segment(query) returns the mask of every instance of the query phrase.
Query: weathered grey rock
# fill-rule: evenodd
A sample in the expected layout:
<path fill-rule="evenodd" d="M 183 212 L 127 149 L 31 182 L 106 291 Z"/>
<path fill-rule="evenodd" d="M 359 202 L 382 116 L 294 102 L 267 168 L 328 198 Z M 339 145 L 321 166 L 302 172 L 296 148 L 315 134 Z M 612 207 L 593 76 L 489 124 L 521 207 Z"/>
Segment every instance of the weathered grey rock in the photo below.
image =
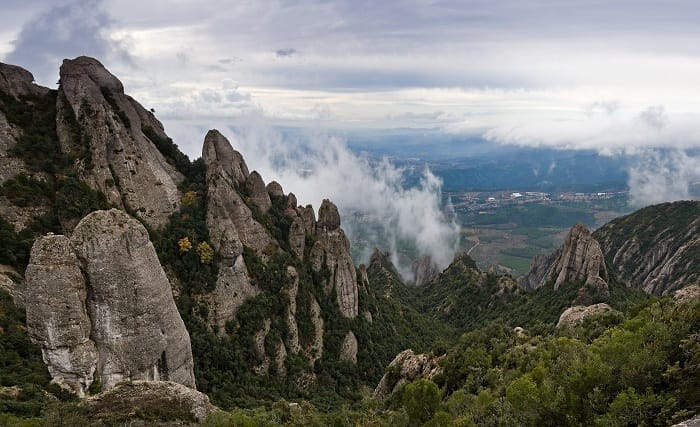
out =
<path fill-rule="evenodd" d="M 358 288 L 356 271 L 350 253 L 350 243 L 340 225 L 340 220 L 337 207 L 328 200 L 324 200 L 319 211 L 319 219 L 317 223 L 316 240 L 311 251 L 311 258 L 314 270 L 321 271 L 325 259 L 325 267 L 330 271 L 330 277 L 325 284 L 325 289 L 327 293 L 334 289 L 336 293 L 338 306 L 343 317 L 354 318 L 358 315 Z"/>
<path fill-rule="evenodd" d="M 253 349 L 258 357 L 262 361 L 258 366 L 253 367 L 253 371 L 258 375 L 267 375 L 270 367 L 270 359 L 265 350 L 265 342 L 271 328 L 271 319 L 265 319 L 262 328 L 256 332 L 253 338 Z"/>
<path fill-rule="evenodd" d="M 208 130 L 204 143 L 202 156 L 208 167 L 216 161 L 216 166 L 219 170 L 216 172 L 223 175 L 236 185 L 242 185 L 249 176 L 249 172 L 246 164 L 241 154 L 235 150 L 227 139 L 216 129 Z"/>
<path fill-rule="evenodd" d="M 675 424 L 671 427 L 700 427 L 700 415 L 696 415 L 696 416 L 692 418 L 677 424 Z"/>
<path fill-rule="evenodd" d="M 575 306 L 567 308 L 560 316 L 556 327 L 569 327 L 577 324 L 590 315 L 598 314 L 608 312 L 614 310 L 607 304 L 603 303 L 600 303 L 588 306 Z"/>
<path fill-rule="evenodd" d="M 324 199 L 319 209 L 318 220 L 316 226 L 317 233 L 336 231 L 340 227 L 340 216 L 337 207 L 327 199 Z"/>
<path fill-rule="evenodd" d="M 287 292 L 288 302 L 286 313 L 286 319 L 288 334 L 287 345 L 290 354 L 298 354 L 301 349 L 299 342 L 299 333 L 296 319 L 297 305 L 297 297 L 299 289 L 299 278 L 298 273 L 294 267 L 288 265 L 287 270 L 287 274 L 289 278 L 289 285 L 285 288 Z"/>
<path fill-rule="evenodd" d="M 271 206 L 271 201 L 262 177 L 257 171 L 251 172 L 246 181 L 246 187 L 251 196 L 250 196 L 253 203 L 263 212 L 267 212 Z"/>
<path fill-rule="evenodd" d="M 64 60 L 60 70 L 60 83 L 57 106 L 57 131 L 61 148 L 65 153 L 78 155 L 83 151 L 82 141 L 88 141 L 92 165 L 79 163 L 78 168 L 85 182 L 93 188 L 104 193 L 113 205 L 129 208 L 151 225 L 157 227 L 164 225 L 170 214 L 179 208 L 181 196 L 177 186 L 184 178 L 164 157 L 142 131 L 147 127 L 161 138 L 166 138 L 161 124 L 137 102 L 125 95 L 123 86 L 119 80 L 107 71 L 99 61 L 86 57 L 79 57 L 72 60 Z M 81 135 L 73 135 L 71 121 L 77 122 Z"/>
<path fill-rule="evenodd" d="M 83 398 L 93 381 L 98 359 L 98 352 L 94 343 L 91 339 L 92 326 L 86 306 L 87 294 L 87 287 L 81 271 L 79 262 L 68 238 L 61 235 L 51 235 L 38 238 L 32 248 L 30 262 L 26 270 L 27 284 L 27 323 L 31 339 L 41 346 L 43 358 L 53 382 Z"/>
<path fill-rule="evenodd" d="M 198 424 L 204 422 L 208 415 L 219 409 L 210 403 L 208 396 L 202 393 L 175 382 L 165 381 L 132 381 L 123 383 L 88 399 L 87 402 L 92 416 L 98 419 L 104 417 L 117 418 L 137 418 L 136 414 L 156 414 L 161 415 L 170 408 L 175 411 L 188 413 Z M 138 419 L 130 420 L 129 425 L 140 425 Z M 167 413 L 166 420 L 172 423 L 172 413 Z M 149 419 L 155 423 L 159 419 Z"/>
<path fill-rule="evenodd" d="M 241 198 L 237 190 L 249 176 L 247 166 L 238 152 L 234 151 L 224 136 L 214 129 L 207 133 L 204 143 L 203 152 L 203 159 L 207 167 L 208 202 L 207 209 L 207 223 L 212 241 L 212 246 L 224 256 L 234 258 L 241 254 L 244 245 L 254 250 L 260 255 L 264 253 L 269 246 L 274 244 L 270 236 L 263 226 L 253 219 L 251 211 Z"/>
<path fill-rule="evenodd" d="M 25 290 L 24 280 L 16 270 L 12 267 L 0 264 L 0 289 L 8 293 L 17 307 L 21 308 L 25 308 L 24 294 Z"/>
<path fill-rule="evenodd" d="M 312 339 L 308 347 L 304 348 L 304 353 L 309 360 L 311 368 L 313 367 L 316 361 L 322 357 L 323 351 L 323 343 L 324 325 L 321 308 L 316 300 L 312 295 L 311 299 L 310 310 L 310 316 L 314 331 Z"/>
<path fill-rule="evenodd" d="M 615 219 L 596 231 L 593 236 L 599 241 L 604 255 L 616 279 L 630 287 L 641 289 L 653 295 L 664 295 L 700 281 L 700 270 L 694 268 L 698 263 L 697 253 L 700 249 L 700 200 L 690 200 L 649 206 L 629 215 Z"/>
<path fill-rule="evenodd" d="M 541 286 L 546 282 L 551 260 L 545 254 L 537 254 L 530 263 L 530 269 L 528 273 L 518 279 L 518 283 L 525 289 L 529 290 L 533 290 Z"/>
<path fill-rule="evenodd" d="M 700 297 L 700 284 L 695 284 L 682 288 L 674 292 L 673 296 L 673 300 L 676 304 L 680 305 L 688 303 Z"/>
<path fill-rule="evenodd" d="M 358 342 L 356 337 L 352 331 L 348 331 L 344 338 L 340 348 L 340 360 L 350 362 L 356 365 L 357 361 Z"/>
<path fill-rule="evenodd" d="M 304 220 L 304 227 L 307 234 L 312 235 L 316 232 L 316 218 L 314 210 L 311 205 L 306 205 L 306 207 L 302 208 L 300 206 L 299 210 L 303 220 Z"/>
<path fill-rule="evenodd" d="M 414 277 L 414 285 L 419 286 L 429 282 L 438 276 L 441 271 L 430 255 L 425 255 L 416 260 L 412 264 L 412 270 Z"/>
<path fill-rule="evenodd" d="M 545 259 L 540 256 L 536 257 L 531 264 L 531 272 L 518 282 L 527 289 L 533 289 L 543 286 L 552 281 L 555 291 L 562 284 L 566 282 L 584 282 L 584 286 L 579 294 L 576 301 L 585 301 L 590 299 L 589 290 L 592 290 L 600 296 L 607 297 L 609 293 L 608 284 L 608 275 L 603 255 L 600 246 L 596 240 L 592 238 L 588 229 L 582 223 L 578 223 L 571 228 L 561 247 L 549 258 Z"/>
<path fill-rule="evenodd" d="M 289 242 L 290 248 L 294 255 L 301 259 L 303 258 L 306 245 L 306 237 L 307 235 L 305 230 L 303 218 L 301 216 L 295 215 L 290 226 L 289 233 Z"/>
<path fill-rule="evenodd" d="M 220 261 L 215 290 L 201 297 L 201 301 L 205 303 L 209 309 L 209 313 L 207 319 L 208 325 L 217 331 L 220 336 L 226 334 L 226 323 L 234 318 L 239 308 L 249 299 L 257 295 L 262 291 L 259 288 L 252 284 L 242 255 L 238 255 L 232 265 L 230 265 L 230 259 L 225 258 Z"/>
<path fill-rule="evenodd" d="M 119 210 L 93 212 L 80 221 L 70 239 L 81 262 L 91 290 L 86 303 L 92 326 L 91 338 L 95 341 L 99 354 L 97 369 L 104 388 L 109 388 L 120 381 L 137 379 L 174 381 L 195 388 L 192 357 L 189 336 L 172 297 L 171 288 L 145 228 L 136 220 Z"/>
<path fill-rule="evenodd" d="M 285 208 L 286 212 L 292 216 L 301 215 L 297 207 L 297 199 L 293 192 L 292 194 L 291 191 L 287 197 L 286 210 Z"/>
<path fill-rule="evenodd" d="M 374 391 L 374 398 L 383 399 L 389 396 L 403 385 L 420 378 L 433 379 L 443 371 L 439 363 L 445 355 L 437 357 L 430 354 L 416 354 L 410 349 L 399 353 L 389 365 L 385 374 L 380 381 Z"/>
<path fill-rule="evenodd" d="M 188 333 L 174 303 L 170 286 L 145 229 L 139 222 L 120 210 L 95 211 L 81 220 L 70 239 L 63 236 L 48 236 L 38 239 L 33 247 L 27 274 L 27 281 L 28 323 L 30 333 L 41 346 L 54 380 L 61 381 L 79 394 L 90 384 L 93 370 L 104 391 L 125 380 L 171 380 L 194 388 L 193 362 Z"/>
<path fill-rule="evenodd" d="M 276 181 L 271 181 L 271 182 L 267 184 L 266 189 L 269 196 L 283 197 L 285 195 L 282 186 Z"/>
<path fill-rule="evenodd" d="M 0 91 L 8 95 L 18 98 L 22 96 L 38 96 L 45 95 L 50 89 L 35 84 L 33 75 L 28 71 L 21 67 L 0 62 Z"/>

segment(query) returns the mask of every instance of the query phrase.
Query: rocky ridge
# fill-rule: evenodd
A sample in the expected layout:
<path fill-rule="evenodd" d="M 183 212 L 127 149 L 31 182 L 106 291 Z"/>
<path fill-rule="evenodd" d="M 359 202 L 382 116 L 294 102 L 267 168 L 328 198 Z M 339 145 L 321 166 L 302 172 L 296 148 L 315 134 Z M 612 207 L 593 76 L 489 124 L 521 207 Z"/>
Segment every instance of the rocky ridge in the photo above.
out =
<path fill-rule="evenodd" d="M 700 254 L 700 201 L 681 201 L 650 206 L 623 217 L 615 219 L 597 230 L 593 235 L 600 243 L 604 256 L 617 280 L 628 286 L 643 290 L 654 295 L 662 295 L 694 283 L 700 280 L 700 269 L 698 261 Z"/>
<path fill-rule="evenodd" d="M 519 279 L 519 284 L 527 289 L 535 289 L 550 283 L 552 284 L 555 291 L 564 283 L 571 282 L 584 282 L 576 300 L 585 301 L 591 298 L 591 294 L 605 297 L 609 295 L 608 282 L 608 274 L 604 258 L 599 244 L 591 235 L 589 230 L 581 223 L 577 223 L 570 230 L 562 246 L 549 257 L 537 256 L 531 264 L 531 271 L 526 275 Z"/>

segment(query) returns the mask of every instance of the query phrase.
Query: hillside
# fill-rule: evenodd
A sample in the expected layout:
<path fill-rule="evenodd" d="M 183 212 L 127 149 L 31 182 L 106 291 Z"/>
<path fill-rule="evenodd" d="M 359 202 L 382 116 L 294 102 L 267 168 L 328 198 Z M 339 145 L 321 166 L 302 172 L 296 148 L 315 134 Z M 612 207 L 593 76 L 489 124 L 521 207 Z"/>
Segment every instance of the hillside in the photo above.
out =
<path fill-rule="evenodd" d="M 627 285 L 655 295 L 666 294 L 700 280 L 700 205 L 700 201 L 682 201 L 646 207 L 626 216 L 615 219 L 599 229 L 592 235 L 600 242 L 606 261 L 619 281 Z"/>

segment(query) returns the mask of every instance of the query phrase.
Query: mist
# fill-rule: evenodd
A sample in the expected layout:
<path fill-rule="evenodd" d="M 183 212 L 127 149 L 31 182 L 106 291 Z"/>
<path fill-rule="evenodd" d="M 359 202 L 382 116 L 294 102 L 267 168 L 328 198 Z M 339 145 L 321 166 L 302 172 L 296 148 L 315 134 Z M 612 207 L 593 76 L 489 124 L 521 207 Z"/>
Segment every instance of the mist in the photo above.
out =
<path fill-rule="evenodd" d="M 374 159 L 352 152 L 341 138 L 321 132 L 286 133 L 273 128 L 259 115 L 242 120 L 243 126 L 229 127 L 227 134 L 236 150 L 242 152 L 250 170 L 258 170 L 267 184 L 274 179 L 282 185 L 286 193 L 294 192 L 299 204 L 312 204 L 317 210 L 324 198 L 328 198 L 338 206 L 343 227 L 351 241 L 360 236 L 368 243 L 357 261 L 366 263 L 374 247 L 390 253 L 392 261 L 405 279 L 412 280 L 410 260 L 400 254 L 401 248 L 410 247 L 418 255 L 430 255 L 439 267 L 444 268 L 451 262 L 458 246 L 459 228 L 449 214 L 449 204 L 441 200 L 442 181 L 431 172 L 427 166 L 418 171 L 412 171 L 396 166 L 388 158 Z M 419 173 L 418 184 L 409 187 L 404 184 L 408 172 Z M 352 217 L 359 221 L 349 221 Z"/>
<path fill-rule="evenodd" d="M 693 199 L 696 195 L 691 191 L 691 186 L 696 185 L 700 182 L 700 156 L 689 154 L 686 150 L 647 150 L 637 155 L 638 160 L 630 167 L 628 183 L 630 190 L 630 206 L 639 207 L 665 202 Z"/>

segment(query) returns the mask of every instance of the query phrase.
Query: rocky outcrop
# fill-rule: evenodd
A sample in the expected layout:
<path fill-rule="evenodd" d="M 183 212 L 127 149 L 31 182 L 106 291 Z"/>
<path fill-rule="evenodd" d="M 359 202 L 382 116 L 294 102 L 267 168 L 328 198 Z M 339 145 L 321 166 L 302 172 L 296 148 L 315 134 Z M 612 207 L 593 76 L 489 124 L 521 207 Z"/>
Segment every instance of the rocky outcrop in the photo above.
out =
<path fill-rule="evenodd" d="M 2 63 L 0 61 L 0 92 L 16 98 L 27 96 L 38 96 L 45 95 L 50 89 L 35 84 L 33 75 L 28 71 L 18 66 Z"/>
<path fill-rule="evenodd" d="M 348 331 L 343 340 L 341 344 L 340 351 L 340 360 L 350 362 L 356 365 L 357 361 L 358 342 L 356 337 L 352 331 Z"/>
<path fill-rule="evenodd" d="M 386 372 L 375 389 L 374 394 L 374 398 L 383 399 L 389 397 L 392 393 L 399 390 L 402 386 L 411 382 L 417 379 L 423 378 L 431 380 L 443 372 L 438 363 L 446 356 L 441 356 L 437 357 L 431 354 L 416 354 L 410 349 L 398 354 L 389 365 Z"/>
<path fill-rule="evenodd" d="M 269 245 L 274 245 L 272 238 L 262 225 L 253 219 L 252 213 L 239 194 L 238 189 L 245 185 L 249 176 L 248 169 L 240 153 L 234 150 L 228 140 L 216 130 L 210 130 L 205 138 L 202 156 L 207 168 L 208 203 L 207 208 L 207 223 L 214 247 L 223 255 L 230 258 L 234 258 L 241 254 L 243 245 L 255 250 L 258 254 L 262 254 Z"/>
<path fill-rule="evenodd" d="M 263 213 L 268 211 L 271 206 L 271 200 L 261 175 L 256 171 L 252 171 L 248 177 L 245 185 L 247 190 L 250 195 L 251 200 Z"/>
<path fill-rule="evenodd" d="M 577 223 L 570 230 L 563 244 L 551 257 L 546 259 L 541 256 L 532 261 L 530 273 L 520 280 L 520 284 L 527 289 L 535 289 L 551 282 L 555 290 L 564 283 L 571 282 L 584 282 L 584 286 L 600 296 L 606 297 L 609 293 L 608 286 L 608 273 L 600 246 L 596 240 L 592 238 L 588 229 L 581 223 Z"/>
<path fill-rule="evenodd" d="M 177 186 L 184 178 L 164 157 L 151 139 L 167 140 L 162 124 L 149 112 L 125 93 L 122 83 L 93 58 L 79 57 L 72 60 L 64 60 L 60 70 L 60 83 L 57 102 L 57 132 L 62 151 L 69 155 L 73 154 L 79 157 L 87 148 L 89 155 L 78 160 L 76 166 L 85 182 L 94 189 L 104 193 L 113 205 L 129 209 L 152 226 L 157 227 L 164 225 L 171 213 L 178 209 L 181 196 Z"/>
<path fill-rule="evenodd" d="M 321 271 L 323 267 L 327 268 L 329 275 L 325 283 L 325 289 L 328 294 L 333 289 L 336 293 L 338 306 L 342 315 L 348 318 L 355 318 L 358 314 L 358 288 L 356 271 L 350 253 L 350 243 L 340 225 L 340 217 L 336 206 L 326 198 L 319 209 L 319 216 L 316 226 L 316 240 L 311 252 L 311 260 L 316 271 Z"/>
<path fill-rule="evenodd" d="M 26 270 L 28 298 L 27 303 L 27 323 L 31 339 L 41 346 L 44 361 L 54 382 L 82 397 L 93 382 L 99 354 L 92 337 L 92 323 L 87 310 L 87 286 L 81 270 L 79 261 L 69 239 L 61 235 L 50 235 L 36 240 L 32 248 L 30 262 Z"/>
<path fill-rule="evenodd" d="M 440 274 L 440 269 L 436 263 L 432 259 L 431 255 L 426 255 L 416 260 L 412 263 L 412 271 L 414 279 L 414 286 L 420 286 L 429 282 L 435 278 Z"/>
<path fill-rule="evenodd" d="M 0 289 L 8 293 L 17 307 L 23 308 L 25 307 L 24 298 L 24 283 L 23 279 L 14 268 L 0 264 Z"/>
<path fill-rule="evenodd" d="M 692 418 L 677 424 L 675 424 L 671 427 L 700 427 L 700 415 L 696 415 L 696 416 Z"/>
<path fill-rule="evenodd" d="M 614 310 L 607 304 L 603 303 L 599 303 L 588 306 L 575 306 L 567 308 L 560 316 L 556 327 L 570 327 L 582 322 L 587 317 L 596 314 L 600 314 Z"/>
<path fill-rule="evenodd" d="M 287 269 L 287 274 L 289 278 L 289 284 L 286 288 L 287 291 L 288 303 L 286 311 L 286 320 L 288 333 L 287 344 L 290 353 L 295 354 L 299 353 L 301 349 L 299 342 L 299 335 L 298 326 L 296 318 L 297 308 L 297 297 L 299 289 L 299 275 L 294 267 L 289 266 Z"/>
<path fill-rule="evenodd" d="M 80 221 L 70 238 L 50 235 L 37 239 L 33 247 L 26 275 L 27 284 L 26 299 L 30 334 L 41 346 L 44 357 L 54 380 L 79 394 L 83 393 L 95 377 L 100 379 L 103 391 L 124 380 L 170 380 L 194 388 L 193 362 L 188 333 L 174 303 L 171 288 L 144 227 L 121 210 L 92 212 Z"/>
<path fill-rule="evenodd" d="M 678 290 L 673 293 L 673 299 L 674 303 L 678 305 L 682 305 L 693 301 L 696 299 L 700 298 L 700 284 L 694 284 Z"/>
<path fill-rule="evenodd" d="M 650 206 L 623 217 L 614 220 L 597 230 L 593 235 L 599 242 L 612 273 L 617 280 L 631 287 L 643 290 L 654 295 L 662 295 L 700 281 L 700 268 L 698 268 L 698 253 L 700 253 L 700 201 L 681 201 Z"/>
<path fill-rule="evenodd" d="M 275 181 L 271 181 L 266 187 L 267 193 L 268 193 L 270 197 L 282 197 L 285 195 L 282 187 L 279 183 Z M 296 206 L 296 199 L 294 199 L 294 205 L 292 206 Z"/>
<path fill-rule="evenodd" d="M 323 339 L 324 329 L 324 323 L 321 308 L 315 298 L 311 297 L 310 312 L 310 316 L 314 331 L 312 339 L 308 347 L 304 348 L 304 353 L 309 360 L 311 366 L 313 367 L 316 361 L 320 359 L 323 353 L 323 349 L 324 343 Z"/>
<path fill-rule="evenodd" d="M 104 418 L 113 419 L 129 419 L 128 425 L 141 425 L 136 418 L 143 415 L 149 423 L 144 425 L 160 425 L 158 417 L 166 416 L 167 424 L 175 426 L 173 418 L 180 414 L 188 414 L 175 425 L 187 425 L 179 422 L 189 422 L 188 418 L 199 424 L 203 423 L 209 414 L 218 410 L 215 406 L 211 404 L 207 395 L 177 383 L 168 381 L 157 381 L 153 382 L 139 381 L 133 381 L 124 383 L 90 398 L 87 401 L 91 416 L 97 419 Z"/>
<path fill-rule="evenodd" d="M 261 290 L 252 284 L 242 253 L 244 245 L 254 250 L 260 255 L 270 246 L 275 246 L 270 236 L 263 226 L 253 219 L 252 213 L 237 190 L 244 187 L 250 175 L 241 154 L 234 150 L 228 140 L 218 130 L 210 130 L 205 137 L 202 156 L 207 168 L 207 181 L 208 189 L 206 222 L 211 238 L 211 244 L 218 255 L 218 272 L 215 290 L 202 297 L 210 306 L 209 324 L 216 327 L 221 335 L 225 332 L 225 323 L 234 318 L 237 311 L 246 300 L 259 294 Z M 266 189 L 260 178 L 263 191 Z"/>

